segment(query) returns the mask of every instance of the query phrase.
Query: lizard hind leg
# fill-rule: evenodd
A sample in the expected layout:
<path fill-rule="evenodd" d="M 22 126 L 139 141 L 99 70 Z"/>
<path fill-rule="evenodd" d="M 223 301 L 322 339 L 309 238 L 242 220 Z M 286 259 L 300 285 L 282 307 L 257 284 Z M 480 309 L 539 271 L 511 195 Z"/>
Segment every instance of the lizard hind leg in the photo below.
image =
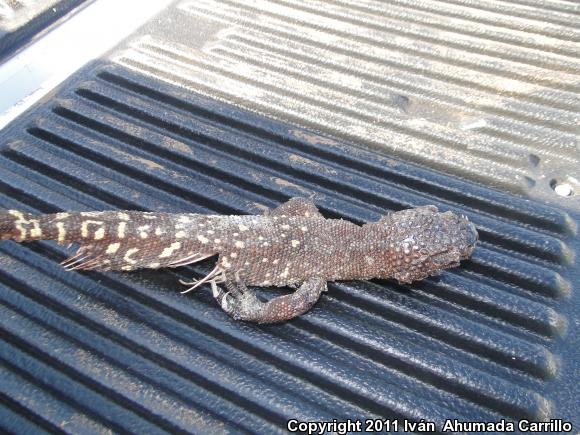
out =
<path fill-rule="evenodd" d="M 234 319 L 260 323 L 273 323 L 285 321 L 303 314 L 310 310 L 317 301 L 322 293 L 327 290 L 326 280 L 319 278 L 311 278 L 306 281 L 294 292 L 290 294 L 276 297 L 264 303 L 238 279 L 226 277 L 225 284 L 229 292 L 225 292 L 212 282 L 212 288 L 214 296 L 224 311 Z"/>

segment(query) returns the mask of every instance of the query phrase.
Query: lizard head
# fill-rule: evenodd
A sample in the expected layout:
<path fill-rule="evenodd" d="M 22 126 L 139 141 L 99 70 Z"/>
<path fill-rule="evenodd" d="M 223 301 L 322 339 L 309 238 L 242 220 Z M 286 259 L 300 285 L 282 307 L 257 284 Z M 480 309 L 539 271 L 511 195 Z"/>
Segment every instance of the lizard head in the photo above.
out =
<path fill-rule="evenodd" d="M 478 234 L 474 225 L 464 216 L 459 216 L 451 212 L 440 213 L 435 206 L 426 206 L 390 214 L 381 220 L 393 229 L 390 234 L 390 247 L 394 246 L 394 251 L 390 248 L 392 267 L 396 272 L 391 275 L 399 281 L 406 283 L 422 279 L 431 275 L 437 275 L 444 269 L 458 266 L 460 261 L 469 258 L 478 240 Z"/>

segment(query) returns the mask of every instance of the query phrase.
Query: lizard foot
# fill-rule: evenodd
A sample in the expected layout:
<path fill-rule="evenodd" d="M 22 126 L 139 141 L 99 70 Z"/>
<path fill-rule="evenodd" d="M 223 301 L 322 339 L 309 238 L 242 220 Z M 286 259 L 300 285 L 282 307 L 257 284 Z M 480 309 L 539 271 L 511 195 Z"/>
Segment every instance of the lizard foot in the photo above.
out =
<path fill-rule="evenodd" d="M 226 292 L 219 287 L 215 282 L 211 282 L 212 292 L 214 297 L 218 302 L 222 309 L 229 315 L 236 320 L 258 321 L 258 309 L 263 302 L 258 299 L 252 290 L 251 292 L 241 281 L 237 280 L 226 280 L 225 284 L 228 291 Z"/>
<path fill-rule="evenodd" d="M 226 313 L 236 320 L 242 320 L 260 323 L 273 323 L 288 320 L 307 312 L 318 300 L 322 292 L 327 290 L 326 282 L 319 278 L 312 278 L 303 283 L 294 293 L 277 297 L 267 302 L 260 301 L 254 293 L 247 288 L 239 279 L 226 279 L 225 284 L 229 292 L 225 292 L 212 282 L 213 295 Z"/>

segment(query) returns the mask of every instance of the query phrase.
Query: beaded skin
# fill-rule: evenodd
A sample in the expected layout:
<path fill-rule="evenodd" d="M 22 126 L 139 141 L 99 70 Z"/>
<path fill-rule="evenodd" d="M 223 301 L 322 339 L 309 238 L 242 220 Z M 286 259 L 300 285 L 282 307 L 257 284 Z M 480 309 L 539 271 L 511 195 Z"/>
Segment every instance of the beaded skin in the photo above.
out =
<path fill-rule="evenodd" d="M 440 273 L 443 269 L 458 266 L 460 261 L 470 256 L 478 240 L 476 227 L 464 217 L 449 212 L 441 213 L 432 205 L 387 214 L 377 221 L 360 226 L 345 220 L 324 218 L 310 199 L 293 198 L 261 216 L 231 216 L 137 212 L 132 211 L 76 212 L 36 215 L 11 210 L 0 214 L 0 239 L 24 242 L 39 240 L 54 240 L 64 245 L 79 244 L 76 254 L 62 263 L 69 270 L 87 269 L 128 271 L 145 268 L 179 267 L 217 256 L 216 266 L 205 278 L 188 283 L 190 291 L 205 283 L 209 284 L 221 307 L 234 318 L 262 323 L 277 322 L 290 319 L 309 310 L 327 287 L 327 281 L 390 278 L 407 283 Z M 289 286 L 298 288 L 293 294 L 276 297 L 266 303 L 258 299 L 247 286 Z M 227 292 L 217 285 L 224 284 Z"/>

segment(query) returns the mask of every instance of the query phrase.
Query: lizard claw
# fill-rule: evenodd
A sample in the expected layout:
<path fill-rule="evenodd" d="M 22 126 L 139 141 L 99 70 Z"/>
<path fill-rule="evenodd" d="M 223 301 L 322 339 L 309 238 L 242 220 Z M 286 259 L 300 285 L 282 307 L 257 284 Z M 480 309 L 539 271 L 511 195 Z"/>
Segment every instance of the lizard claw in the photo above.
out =
<path fill-rule="evenodd" d="M 236 320 L 247 320 L 253 317 L 253 308 L 259 306 L 261 303 L 253 292 L 247 290 L 242 282 L 234 282 L 228 281 L 226 284 L 229 291 L 224 291 L 213 282 L 211 284 L 212 292 L 214 297 L 223 310 L 231 317 Z"/>
<path fill-rule="evenodd" d="M 253 292 L 247 292 L 237 295 L 232 294 L 231 292 L 226 292 L 220 304 L 223 310 L 235 320 L 251 320 L 255 317 L 254 312 L 256 307 L 259 307 L 262 303 L 255 295 Z"/>
<path fill-rule="evenodd" d="M 233 317 L 233 313 L 236 305 L 235 301 L 235 297 L 232 296 L 230 292 L 225 292 L 215 284 L 212 281 L 212 292 L 214 297 L 222 309 L 229 315 Z"/>

